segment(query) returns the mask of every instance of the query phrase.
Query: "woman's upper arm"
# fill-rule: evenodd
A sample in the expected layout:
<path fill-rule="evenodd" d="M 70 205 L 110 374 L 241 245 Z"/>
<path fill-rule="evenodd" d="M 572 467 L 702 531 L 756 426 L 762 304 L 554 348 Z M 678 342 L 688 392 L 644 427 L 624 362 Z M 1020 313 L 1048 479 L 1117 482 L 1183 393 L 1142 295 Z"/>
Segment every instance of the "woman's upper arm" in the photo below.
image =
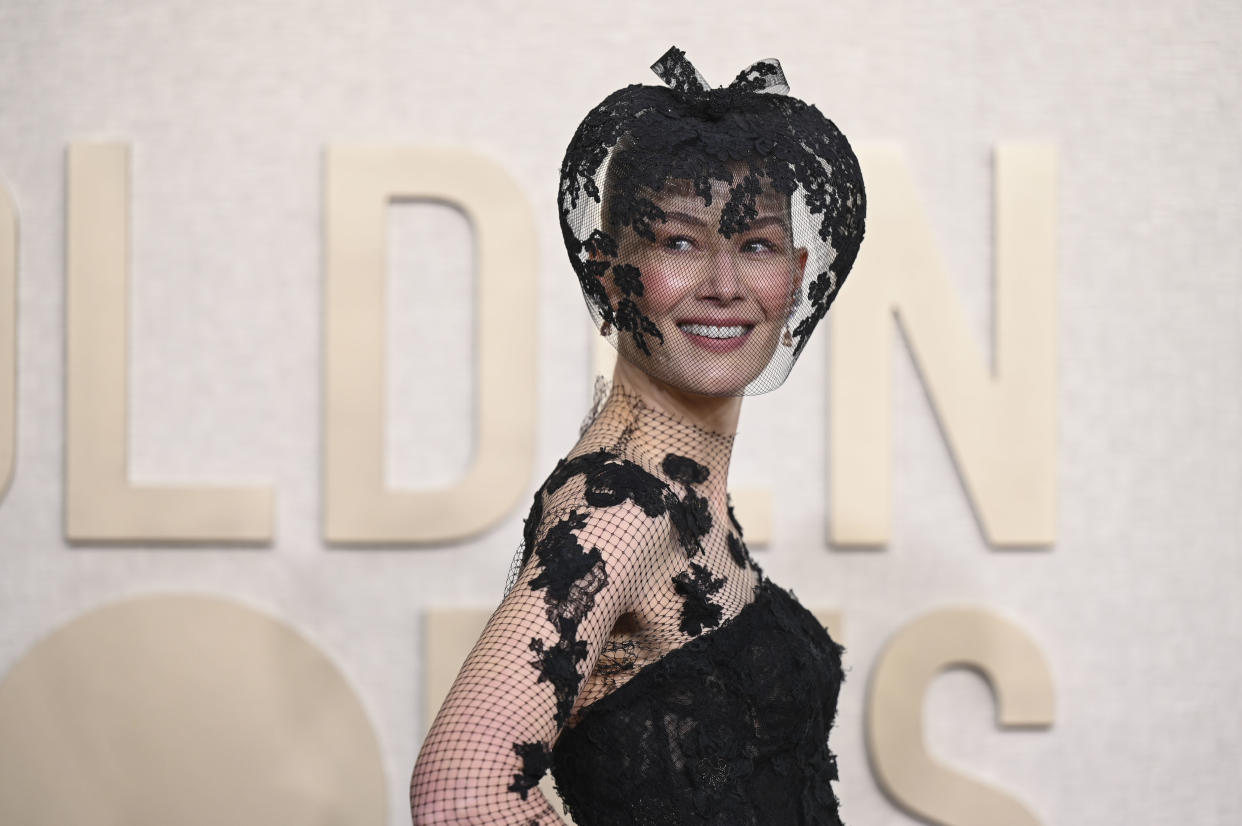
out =
<path fill-rule="evenodd" d="M 643 584 L 640 576 L 658 527 L 630 502 L 607 508 L 570 508 L 542 519 L 536 542 L 517 580 L 495 612 L 465 662 L 429 732 L 416 765 L 411 790 L 416 823 L 543 823 L 554 824 L 556 816 L 534 786 L 551 763 L 551 746 L 569 718 L 584 678 L 591 672 L 617 619 L 628 610 Z"/>

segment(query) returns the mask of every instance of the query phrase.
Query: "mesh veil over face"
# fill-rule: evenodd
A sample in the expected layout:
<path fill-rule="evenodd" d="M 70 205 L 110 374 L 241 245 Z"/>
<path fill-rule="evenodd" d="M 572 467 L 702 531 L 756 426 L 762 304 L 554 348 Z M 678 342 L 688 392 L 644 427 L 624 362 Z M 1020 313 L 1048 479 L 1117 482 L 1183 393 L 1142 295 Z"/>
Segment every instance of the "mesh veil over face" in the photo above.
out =
<path fill-rule="evenodd" d="M 855 261 L 865 226 L 865 193 L 858 161 L 845 137 L 818 109 L 786 94 L 789 89 L 777 60 L 759 61 L 744 71 L 727 87 L 711 89 L 681 52 L 673 47 L 652 68 L 667 86 L 630 85 L 613 93 L 588 113 L 571 141 L 562 165 L 559 198 L 562 235 L 594 321 L 622 356 L 657 379 L 684 391 L 717 396 L 762 393 L 780 386 L 833 301 Z"/>

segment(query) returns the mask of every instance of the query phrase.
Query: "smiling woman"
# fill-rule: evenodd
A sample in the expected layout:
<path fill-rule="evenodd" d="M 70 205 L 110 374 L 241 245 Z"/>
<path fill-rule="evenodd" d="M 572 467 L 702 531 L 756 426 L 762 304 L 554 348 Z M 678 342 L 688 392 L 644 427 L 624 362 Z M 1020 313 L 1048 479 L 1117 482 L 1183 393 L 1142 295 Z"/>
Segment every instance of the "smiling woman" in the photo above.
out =
<path fill-rule="evenodd" d="M 713 179 L 707 198 L 698 196 L 690 180 L 676 179 L 665 182 L 661 190 L 642 193 L 654 208 L 649 235 L 613 221 L 612 200 L 625 190 L 616 181 L 619 164 L 615 155 L 605 179 L 601 224 L 618 242 L 617 263 L 602 280 L 610 302 L 616 305 L 628 294 L 638 309 L 660 332 L 661 346 L 643 350 L 634 336 L 619 338 L 616 343 L 623 358 L 664 381 L 703 395 L 728 396 L 740 394 L 771 361 L 779 340 L 792 347 L 788 321 L 799 300 L 808 251 L 795 245 L 791 226 L 790 197 L 777 192 L 764 177 L 754 203 L 755 215 L 742 231 L 727 237 L 719 231 L 730 194 L 727 183 Z M 746 174 L 740 164 L 730 164 L 730 172 L 739 180 Z"/>
<path fill-rule="evenodd" d="M 742 394 L 771 390 L 783 381 L 850 269 L 861 240 L 865 205 L 858 163 L 841 133 L 815 109 L 787 96 L 776 61 L 756 63 L 725 89 L 710 90 L 677 49 L 653 66 L 668 87 L 628 86 L 589 112 L 566 152 L 560 187 L 561 223 L 570 259 L 598 328 L 620 351 L 611 392 L 600 397 L 574 446 L 536 493 L 503 601 L 489 620 L 431 727 L 412 777 L 411 802 L 416 824 L 555 824 L 559 819 L 536 787 L 549 767 L 577 826 L 840 824 L 833 783 L 838 773 L 828 742 L 843 676 L 840 647 L 790 593 L 772 583 L 749 554 L 726 487 Z"/>

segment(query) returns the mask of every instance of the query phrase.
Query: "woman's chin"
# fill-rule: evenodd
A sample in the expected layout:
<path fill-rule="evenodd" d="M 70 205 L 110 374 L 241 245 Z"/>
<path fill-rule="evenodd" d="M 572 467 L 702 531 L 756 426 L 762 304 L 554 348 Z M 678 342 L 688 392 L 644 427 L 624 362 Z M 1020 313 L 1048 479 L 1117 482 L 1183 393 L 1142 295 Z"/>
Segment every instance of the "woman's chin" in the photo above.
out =
<path fill-rule="evenodd" d="M 724 359 L 715 364 L 706 359 L 698 359 L 689 363 L 667 363 L 659 373 L 654 373 L 655 377 L 685 392 L 708 396 L 740 396 L 745 394 L 747 387 L 762 370 L 763 364 L 759 370 L 754 369 L 753 363 L 739 363 Z"/>

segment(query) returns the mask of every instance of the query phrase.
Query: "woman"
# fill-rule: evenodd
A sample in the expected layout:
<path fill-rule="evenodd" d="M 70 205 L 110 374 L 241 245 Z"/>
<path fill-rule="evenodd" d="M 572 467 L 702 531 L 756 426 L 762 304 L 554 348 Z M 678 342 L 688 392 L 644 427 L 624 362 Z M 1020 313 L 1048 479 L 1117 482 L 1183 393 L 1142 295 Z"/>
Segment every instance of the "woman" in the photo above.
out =
<path fill-rule="evenodd" d="M 827 743 L 842 678 L 841 649 L 790 593 L 772 584 L 750 556 L 727 498 L 727 473 L 742 397 L 781 384 L 852 267 L 863 232 L 866 200 L 857 161 L 845 138 L 818 110 L 791 97 L 776 61 L 755 63 L 726 88 L 711 90 L 676 47 L 652 67 L 668 86 L 630 86 L 613 93 L 586 116 L 569 147 L 561 172 L 561 224 L 569 254 L 597 326 L 619 351 L 611 392 L 586 423 L 578 442 L 536 494 L 506 594 L 462 668 L 423 745 L 412 779 L 411 804 L 416 824 L 555 824 L 560 820 L 536 787 L 549 767 L 578 826 L 681 824 L 840 824 L 831 782 L 838 774 Z"/>

